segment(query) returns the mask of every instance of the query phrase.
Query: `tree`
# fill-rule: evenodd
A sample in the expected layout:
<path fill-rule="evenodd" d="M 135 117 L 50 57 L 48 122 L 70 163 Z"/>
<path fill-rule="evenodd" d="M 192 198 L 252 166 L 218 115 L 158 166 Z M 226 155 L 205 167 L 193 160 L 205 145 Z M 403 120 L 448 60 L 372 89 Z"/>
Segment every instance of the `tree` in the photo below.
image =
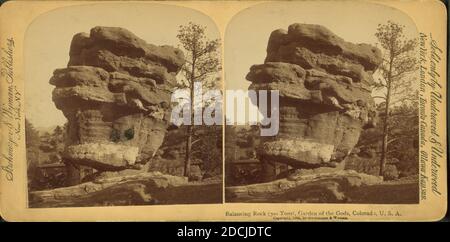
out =
<path fill-rule="evenodd" d="M 391 107 L 396 105 L 409 99 L 412 89 L 412 83 L 414 80 L 410 74 L 417 69 L 417 61 L 415 55 L 415 49 L 418 42 L 414 39 L 407 39 L 403 32 L 404 26 L 398 24 L 388 20 L 387 24 L 379 24 L 375 35 L 382 49 L 383 55 L 383 60 L 378 70 L 380 76 L 376 83 L 375 90 L 384 93 L 375 97 L 383 100 L 384 107 L 382 138 L 382 148 L 380 162 L 380 176 L 383 175 L 386 162 L 388 144 L 393 141 L 388 140 L 388 136 L 390 125 Z"/>
<path fill-rule="evenodd" d="M 418 90 L 416 94 L 417 99 L 413 102 L 401 104 L 392 108 L 390 116 L 390 126 L 392 127 L 389 131 L 389 136 L 391 137 L 388 142 L 389 148 L 387 154 L 389 159 L 399 160 L 396 165 L 402 176 L 406 176 L 418 173 L 419 159 L 419 125 L 418 127 L 419 119 L 419 115 Z"/>
<path fill-rule="evenodd" d="M 219 51 L 220 43 L 218 39 L 212 40 L 207 39 L 205 32 L 206 27 L 189 22 L 188 25 L 180 25 L 177 36 L 181 44 L 185 51 L 186 57 L 186 63 L 182 68 L 182 73 L 184 77 L 181 82 L 181 87 L 188 87 L 190 91 L 190 116 L 191 124 L 187 126 L 185 159 L 184 176 L 190 177 L 191 152 L 193 143 L 192 138 L 194 130 L 193 122 L 194 118 L 194 82 L 200 82 L 204 90 L 205 89 L 211 88 L 217 85 L 217 74 L 220 70 L 220 66 Z"/>
<path fill-rule="evenodd" d="M 39 158 L 40 151 L 39 153 L 40 138 L 39 133 L 34 127 L 28 119 L 25 119 L 25 130 L 26 152 L 27 165 L 28 185 L 30 190 L 34 190 L 38 185 L 39 169 L 36 167 L 40 164 Z"/>
<path fill-rule="evenodd" d="M 40 142 L 39 132 L 35 129 L 31 122 L 27 119 L 25 119 L 25 135 L 26 147 L 38 147 Z"/>
<path fill-rule="evenodd" d="M 192 147 L 191 154 L 191 158 L 196 159 L 202 160 L 203 166 L 203 170 L 207 173 L 217 173 L 217 171 L 222 170 L 222 162 L 220 162 L 222 159 L 222 127 L 216 125 L 206 126 L 207 125 L 196 128 L 196 132 L 193 134 L 193 138 L 197 140 L 196 145 Z"/>

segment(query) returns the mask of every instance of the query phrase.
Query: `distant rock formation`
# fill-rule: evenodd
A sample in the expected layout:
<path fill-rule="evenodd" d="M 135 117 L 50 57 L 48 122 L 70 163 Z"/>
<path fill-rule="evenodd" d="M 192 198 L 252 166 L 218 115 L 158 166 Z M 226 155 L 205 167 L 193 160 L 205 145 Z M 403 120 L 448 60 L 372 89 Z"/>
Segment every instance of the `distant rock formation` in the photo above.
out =
<path fill-rule="evenodd" d="M 354 44 L 345 41 L 321 25 L 302 24 L 291 24 L 287 31 L 282 29 L 273 31 L 268 42 L 267 55 L 264 64 L 252 66 L 246 78 L 253 83 L 248 89 L 259 90 L 280 90 L 280 127 L 278 135 L 274 137 L 263 137 L 262 144 L 259 155 L 266 165 L 275 162 L 285 163 L 296 168 L 340 167 L 343 160 L 351 151 L 357 142 L 362 129 L 374 126 L 376 113 L 374 102 L 371 96 L 372 75 L 382 61 L 382 56 L 380 50 L 368 44 Z"/>
<path fill-rule="evenodd" d="M 102 171 L 118 171 L 134 166 L 138 163 L 145 163 L 154 155 L 163 141 L 170 116 L 170 94 L 176 82 L 175 76 L 180 70 L 185 61 L 182 51 L 170 46 L 157 46 L 147 43 L 126 29 L 115 27 L 96 27 L 90 30 L 90 34 L 82 33 L 77 34 L 73 37 L 70 49 L 70 59 L 67 68 L 55 70 L 50 82 L 55 88 L 53 92 L 53 100 L 57 108 L 63 112 L 68 121 L 68 128 L 66 148 L 62 158 L 68 164 L 87 166 Z"/>

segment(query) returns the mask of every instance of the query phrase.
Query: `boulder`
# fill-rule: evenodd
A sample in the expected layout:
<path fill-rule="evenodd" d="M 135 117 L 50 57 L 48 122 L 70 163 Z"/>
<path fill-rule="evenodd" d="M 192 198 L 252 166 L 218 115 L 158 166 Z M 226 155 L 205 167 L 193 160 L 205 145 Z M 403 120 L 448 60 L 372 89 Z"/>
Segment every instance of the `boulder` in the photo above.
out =
<path fill-rule="evenodd" d="M 240 186 L 230 186 L 225 188 L 226 202 L 233 203 L 344 203 L 367 204 L 386 204 L 387 202 L 393 204 L 410 204 L 419 202 L 419 188 L 417 180 L 393 181 L 383 181 L 382 177 L 365 174 L 350 170 L 342 170 L 319 173 L 299 174 L 298 176 L 285 178 L 269 182 Z"/>
<path fill-rule="evenodd" d="M 356 44 L 348 42 L 333 33 L 325 27 L 320 25 L 295 23 L 288 26 L 288 31 L 282 30 L 276 30 L 270 35 L 267 51 L 267 58 L 271 59 L 273 54 L 277 54 L 281 51 L 280 48 L 287 48 L 285 47 L 290 46 L 307 49 L 311 54 L 323 54 L 332 58 L 340 59 L 346 61 L 356 63 L 362 65 L 366 71 L 375 71 L 382 61 L 381 51 L 377 48 L 368 44 Z"/>
<path fill-rule="evenodd" d="M 90 34 L 82 33 L 76 34 L 73 39 L 70 49 L 70 56 L 69 65 L 85 65 L 96 66 L 98 60 L 104 61 L 104 63 L 108 63 L 113 66 L 119 66 L 129 64 L 127 63 L 113 63 L 115 59 L 123 58 L 129 60 L 134 63 L 138 63 L 143 66 L 147 65 L 152 66 L 159 66 L 164 68 L 170 73 L 178 73 L 181 67 L 185 62 L 184 56 L 182 51 L 174 47 L 165 45 L 159 46 L 147 43 L 126 29 L 118 27 L 104 27 L 98 26 L 91 29 Z M 112 59 L 102 59 L 99 52 L 109 53 Z M 90 59 L 91 56 L 98 58 Z"/>
<path fill-rule="evenodd" d="M 153 157 L 163 141 L 170 117 L 170 96 L 175 84 L 177 75 L 185 61 L 182 51 L 170 46 L 158 46 L 147 43 L 126 29 L 114 27 L 96 27 L 90 30 L 90 34 L 82 33 L 77 34 L 73 37 L 70 49 L 70 58 L 67 68 L 55 70 L 49 84 L 56 86 L 53 92 L 53 100 L 57 108 L 61 110 L 68 121 L 68 125 L 66 147 L 62 157 L 64 162 L 72 164 L 76 167 L 80 165 L 94 168 L 99 171 L 118 171 L 146 162 Z"/>
<path fill-rule="evenodd" d="M 157 172 L 141 172 L 136 174 L 107 177 L 99 177 L 93 182 L 87 182 L 73 186 L 47 190 L 30 192 L 29 205 L 30 208 L 69 207 L 119 206 L 128 205 L 180 204 L 222 203 L 222 186 L 221 181 L 197 182 L 188 182 L 186 177 L 173 176 L 164 174 Z"/>
<path fill-rule="evenodd" d="M 345 167 L 341 164 L 350 153 L 358 141 L 362 129 L 375 126 L 376 116 L 375 106 L 371 93 L 372 75 L 383 59 L 380 50 L 368 44 L 353 44 L 342 39 L 323 26 L 308 24 L 291 24 L 287 30 L 274 30 L 269 39 L 265 63 L 251 67 L 246 79 L 252 82 L 249 89 L 254 90 L 279 90 L 280 97 L 279 102 L 280 125 L 278 134 L 273 137 L 262 137 L 258 155 L 267 168 L 275 162 L 285 163 L 295 168 L 302 169 L 315 169 L 321 167 Z"/>

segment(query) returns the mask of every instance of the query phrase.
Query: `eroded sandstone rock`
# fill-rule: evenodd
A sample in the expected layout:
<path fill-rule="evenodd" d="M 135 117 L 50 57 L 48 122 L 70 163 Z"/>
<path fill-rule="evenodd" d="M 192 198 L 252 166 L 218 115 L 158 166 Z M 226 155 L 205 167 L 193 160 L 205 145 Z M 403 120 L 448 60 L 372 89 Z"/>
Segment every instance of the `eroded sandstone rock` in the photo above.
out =
<path fill-rule="evenodd" d="M 360 173 L 350 170 L 332 171 L 319 174 L 312 173 L 308 174 L 308 170 L 303 170 L 305 174 L 298 174 L 298 176 L 275 180 L 270 182 L 239 186 L 226 187 L 226 202 L 249 203 L 344 203 L 367 204 L 384 204 L 388 203 L 397 204 L 406 204 L 417 203 L 419 200 L 417 180 L 412 180 L 384 182 L 382 177 Z"/>
<path fill-rule="evenodd" d="M 246 78 L 253 83 L 248 89 L 259 90 L 280 90 L 280 127 L 278 135 L 273 137 L 263 137 L 262 144 L 259 154 L 264 163 L 277 162 L 286 163 L 296 168 L 315 168 L 327 166 L 335 167 L 339 165 L 350 152 L 357 142 L 362 129 L 375 125 L 374 119 L 376 115 L 374 102 L 371 96 L 372 75 L 382 60 L 381 52 L 375 47 L 365 44 L 354 44 L 345 41 L 321 25 L 302 24 L 291 24 L 287 30 L 275 30 L 270 36 L 267 51 L 267 56 L 264 64 L 252 66 Z"/>
<path fill-rule="evenodd" d="M 84 207 L 103 206 L 138 205 L 171 204 L 193 204 L 216 203 L 222 202 L 222 187 L 221 180 L 213 180 L 198 182 L 188 182 L 187 177 L 173 176 L 156 172 L 142 172 L 136 174 L 102 178 L 98 178 L 93 182 L 87 182 L 73 186 L 41 191 L 34 191 L 30 193 L 30 201 L 29 206 L 33 208 L 64 207 Z"/>
<path fill-rule="evenodd" d="M 185 61 L 183 54 L 179 49 L 169 46 L 157 46 L 147 43 L 126 29 L 114 27 L 96 27 L 90 30 L 90 34 L 82 33 L 76 34 L 73 38 L 70 49 L 70 59 L 67 68 L 55 70 L 50 82 L 55 88 L 53 92 L 53 100 L 57 108 L 63 112 L 68 121 L 68 138 L 63 158 L 66 163 L 91 167 L 101 171 L 113 171 L 122 170 L 138 163 L 145 163 L 153 156 L 161 144 L 165 135 L 170 113 L 170 95 L 176 81 L 176 75 Z"/>

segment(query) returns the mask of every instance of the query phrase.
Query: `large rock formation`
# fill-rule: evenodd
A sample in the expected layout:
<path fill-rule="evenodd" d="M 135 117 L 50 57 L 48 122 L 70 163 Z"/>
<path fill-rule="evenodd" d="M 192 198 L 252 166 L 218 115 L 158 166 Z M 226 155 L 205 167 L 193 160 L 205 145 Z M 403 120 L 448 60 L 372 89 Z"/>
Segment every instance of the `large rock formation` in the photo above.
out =
<path fill-rule="evenodd" d="M 73 38 L 70 49 L 70 59 L 67 68 L 55 70 L 50 82 L 55 88 L 53 92 L 53 100 L 57 108 L 63 112 L 68 121 L 68 138 L 63 158 L 66 163 L 91 167 L 101 171 L 116 171 L 135 166 L 138 163 L 145 163 L 153 156 L 162 143 L 170 116 L 170 95 L 176 81 L 176 75 L 185 61 L 183 53 L 179 49 L 169 46 L 157 46 L 147 43 L 126 29 L 114 27 L 96 27 L 90 30 L 90 34 L 82 33 L 76 34 Z"/>
<path fill-rule="evenodd" d="M 291 24 L 287 30 L 274 30 L 270 37 L 267 49 L 267 56 L 264 64 L 252 66 L 246 78 L 253 83 L 248 89 L 261 90 L 280 90 L 280 127 L 278 135 L 271 137 L 263 137 L 262 144 L 259 155 L 265 164 L 276 162 L 286 163 L 297 168 L 337 167 L 350 152 L 357 142 L 362 128 L 374 126 L 375 108 L 371 94 L 372 75 L 382 61 L 381 52 L 376 48 L 367 44 L 355 44 L 347 42 L 334 34 L 323 26 L 307 24 Z"/>

